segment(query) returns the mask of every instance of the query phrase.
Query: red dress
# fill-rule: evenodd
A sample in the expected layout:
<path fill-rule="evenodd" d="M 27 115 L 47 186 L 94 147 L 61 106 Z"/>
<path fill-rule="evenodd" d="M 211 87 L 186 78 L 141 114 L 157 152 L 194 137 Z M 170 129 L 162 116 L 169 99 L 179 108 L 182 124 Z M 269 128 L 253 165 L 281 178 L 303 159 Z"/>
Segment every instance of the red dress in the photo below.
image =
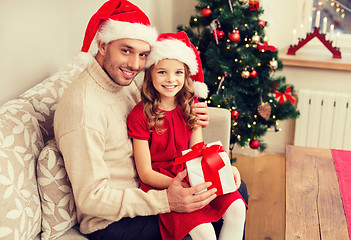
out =
<path fill-rule="evenodd" d="M 143 103 L 138 103 L 129 115 L 127 120 L 128 124 L 128 133 L 131 138 L 149 141 L 149 145 L 151 156 L 153 170 L 157 171 L 173 178 L 185 168 L 182 164 L 174 165 L 174 159 L 182 155 L 182 151 L 188 149 L 191 132 L 186 126 L 182 110 L 178 107 L 170 111 L 165 111 L 165 116 L 163 122 L 162 129 L 168 129 L 161 134 L 154 132 L 150 133 L 147 129 L 147 119 L 143 111 Z M 165 240 L 181 240 L 195 227 L 202 223 L 215 222 L 219 220 L 233 201 L 242 197 L 238 191 L 223 195 L 216 198 L 208 205 L 197 211 L 190 213 L 180 213 L 172 212 L 163 214 L 159 214 L 159 221 L 162 238 Z M 140 181 L 142 190 L 146 191 L 154 188 L 149 186 Z"/>

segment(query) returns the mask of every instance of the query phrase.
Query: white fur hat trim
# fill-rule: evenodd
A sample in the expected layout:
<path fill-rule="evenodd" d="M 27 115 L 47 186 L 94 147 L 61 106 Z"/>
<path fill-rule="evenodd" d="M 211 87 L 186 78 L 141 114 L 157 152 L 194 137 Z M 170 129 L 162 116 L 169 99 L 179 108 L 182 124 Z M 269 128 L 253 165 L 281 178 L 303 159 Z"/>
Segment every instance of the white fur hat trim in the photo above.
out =
<path fill-rule="evenodd" d="M 114 20 L 110 19 L 103 23 L 100 27 L 96 36 L 96 39 L 104 43 L 108 43 L 115 40 L 119 39 L 128 38 L 142 40 L 149 43 L 151 45 L 155 44 L 158 34 L 156 28 L 139 23 L 133 23 Z"/>
<path fill-rule="evenodd" d="M 146 68 L 148 68 L 155 64 L 164 59 L 175 59 L 186 64 L 189 68 L 190 72 L 190 75 L 195 75 L 198 71 L 198 65 L 194 51 L 181 41 L 176 39 L 167 39 L 162 41 L 158 41 L 152 46 L 151 51 L 147 58 Z"/>

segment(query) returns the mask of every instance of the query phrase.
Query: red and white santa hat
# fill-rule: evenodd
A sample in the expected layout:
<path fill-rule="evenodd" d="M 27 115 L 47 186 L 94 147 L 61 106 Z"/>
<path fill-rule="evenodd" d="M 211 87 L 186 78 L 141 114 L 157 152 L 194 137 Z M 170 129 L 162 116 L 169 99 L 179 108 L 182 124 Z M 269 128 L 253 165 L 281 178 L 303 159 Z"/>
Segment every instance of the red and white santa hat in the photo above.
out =
<path fill-rule="evenodd" d="M 195 96 L 202 98 L 207 98 L 208 92 L 207 86 L 204 82 L 204 77 L 203 73 L 201 60 L 198 51 L 190 41 L 187 34 L 183 31 L 176 33 L 163 33 L 158 36 L 157 41 L 153 46 L 152 44 L 151 52 L 147 58 L 146 68 L 150 68 L 154 64 L 156 64 L 160 61 L 164 59 L 175 59 L 186 64 L 189 68 L 191 77 L 194 82 L 194 88 Z"/>
<path fill-rule="evenodd" d="M 103 43 L 107 43 L 119 39 L 128 38 L 142 40 L 149 43 L 151 45 L 155 43 L 158 34 L 156 28 L 152 27 L 148 18 L 143 11 L 141 11 L 138 7 L 126 0 L 109 0 L 103 4 L 95 14 L 91 18 L 87 26 L 81 52 L 84 53 L 88 53 L 91 44 L 95 37 L 97 41 L 101 41 Z M 80 58 L 84 57 L 85 54 L 81 54 Z"/>

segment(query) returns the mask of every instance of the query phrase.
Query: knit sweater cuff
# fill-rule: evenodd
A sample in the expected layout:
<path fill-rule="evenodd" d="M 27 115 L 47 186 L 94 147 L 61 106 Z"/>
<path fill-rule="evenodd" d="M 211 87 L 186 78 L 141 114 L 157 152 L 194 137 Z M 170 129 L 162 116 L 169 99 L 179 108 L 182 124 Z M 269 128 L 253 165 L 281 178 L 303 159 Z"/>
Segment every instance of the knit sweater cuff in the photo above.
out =
<path fill-rule="evenodd" d="M 160 213 L 167 213 L 171 211 L 170 208 L 168 200 L 167 191 L 167 189 L 163 190 L 155 190 L 155 195 L 159 195 L 157 197 L 159 200 L 160 206 L 159 204 L 159 209 Z"/>

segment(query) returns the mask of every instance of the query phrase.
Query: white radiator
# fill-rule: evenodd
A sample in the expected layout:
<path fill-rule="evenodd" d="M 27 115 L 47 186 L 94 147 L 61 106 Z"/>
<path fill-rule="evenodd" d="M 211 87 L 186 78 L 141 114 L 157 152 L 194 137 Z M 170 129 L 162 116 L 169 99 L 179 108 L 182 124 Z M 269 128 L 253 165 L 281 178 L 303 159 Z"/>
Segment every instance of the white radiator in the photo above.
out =
<path fill-rule="evenodd" d="M 323 148 L 333 148 L 338 149 L 351 150 L 351 94 L 345 94 L 308 90 L 300 90 L 298 94 L 298 100 L 297 107 L 300 112 L 300 116 L 296 121 L 294 145 Z"/>

